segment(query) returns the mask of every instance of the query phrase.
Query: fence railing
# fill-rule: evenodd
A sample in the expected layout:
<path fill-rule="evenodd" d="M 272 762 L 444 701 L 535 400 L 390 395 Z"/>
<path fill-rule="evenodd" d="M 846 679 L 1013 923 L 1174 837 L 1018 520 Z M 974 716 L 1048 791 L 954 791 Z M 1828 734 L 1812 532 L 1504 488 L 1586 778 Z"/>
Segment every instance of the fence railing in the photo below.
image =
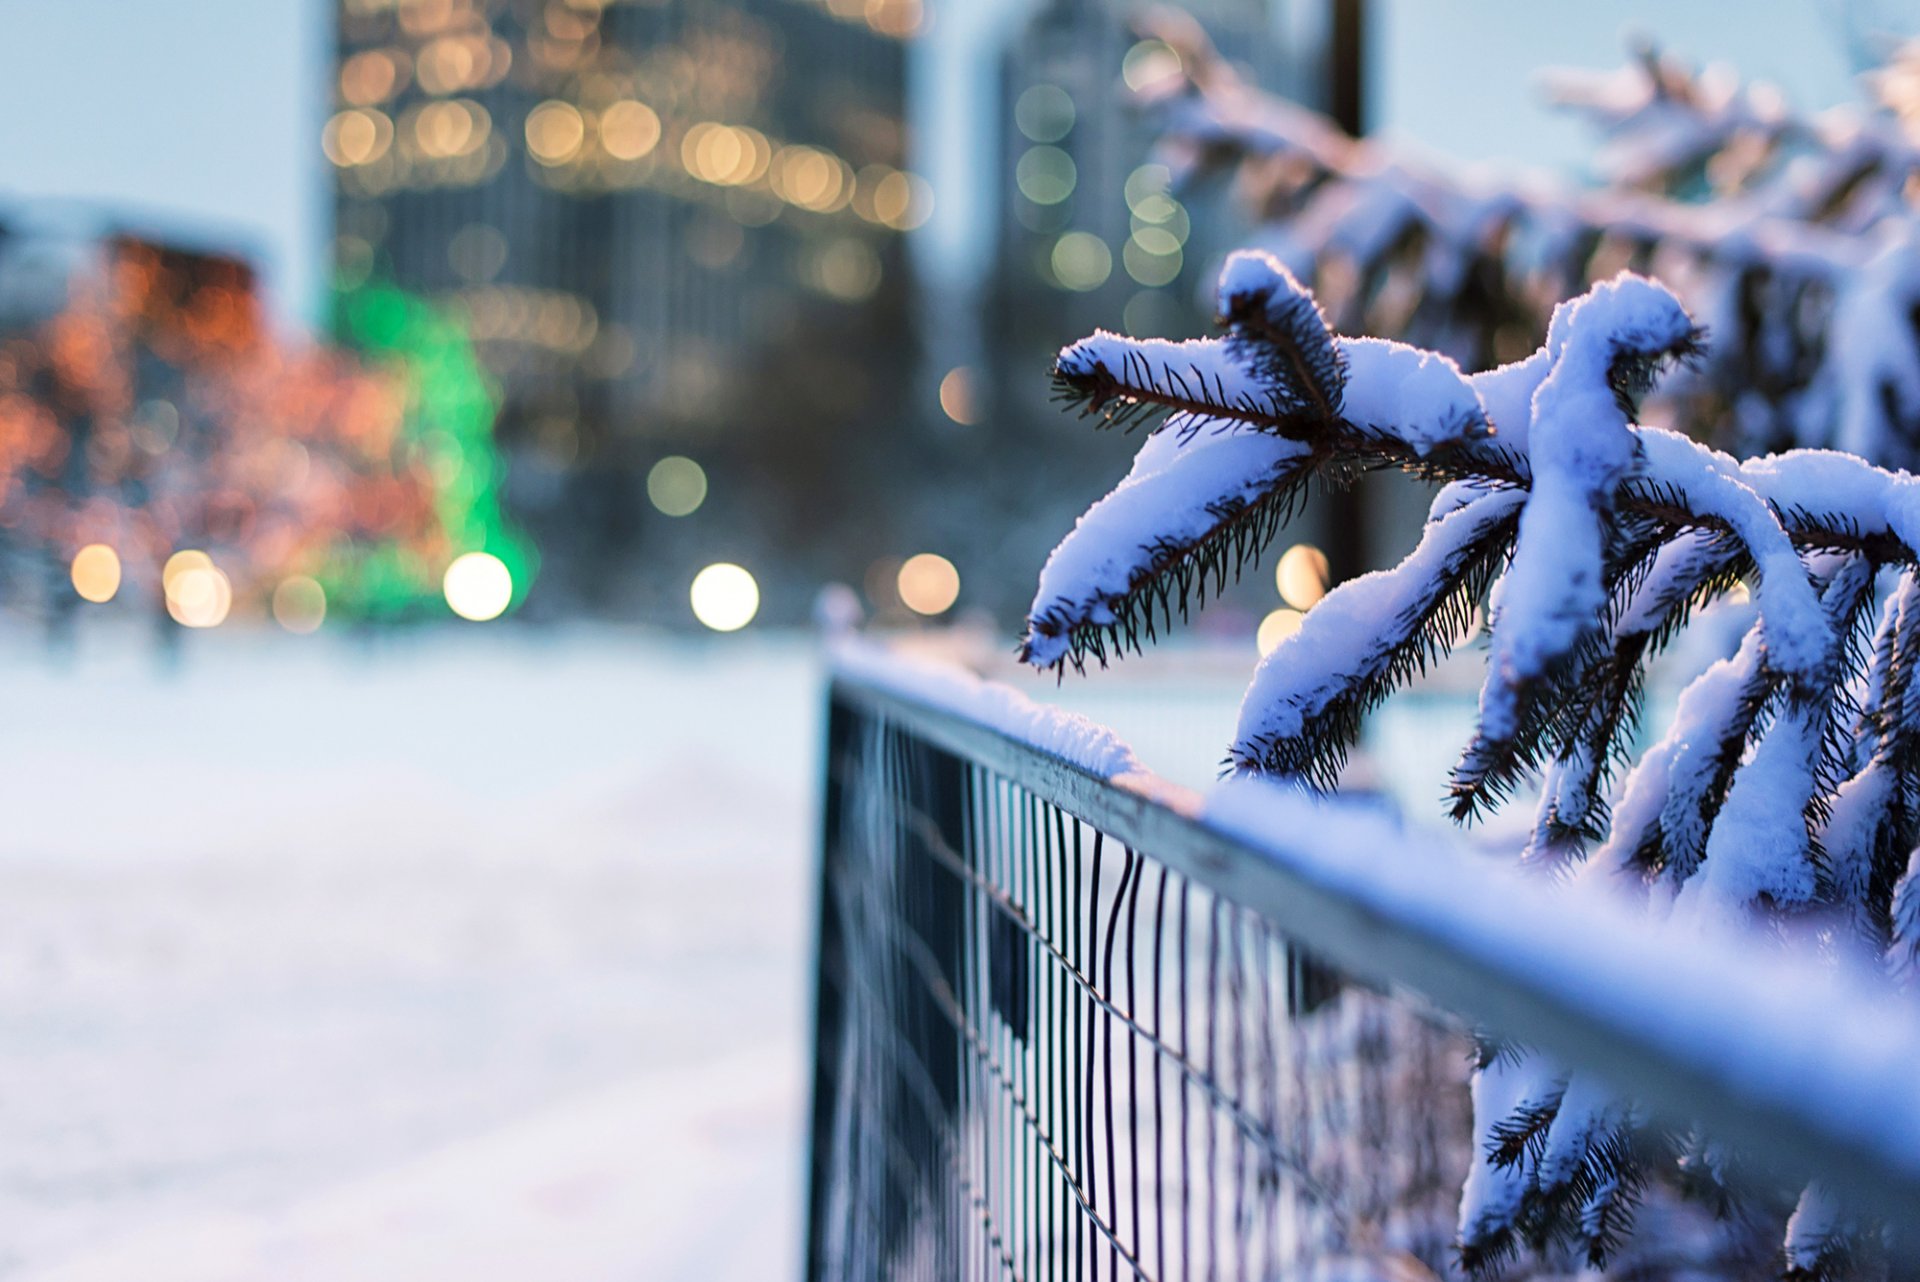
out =
<path fill-rule="evenodd" d="M 870 657 L 840 664 L 829 689 L 806 1269 L 807 1279 L 1421 1278 L 1451 1276 L 1453 1231 L 1472 1140 L 1466 1082 L 1474 1026 L 1528 1042 L 1630 1094 L 1652 1116 L 1701 1125 L 1757 1172 L 1791 1182 L 1816 1176 L 1894 1223 L 1920 1223 L 1920 1031 L 1904 1007 L 1731 941 L 1677 941 L 1609 906 L 1575 902 L 1380 814 L 1314 803 L 1257 787 L 1207 800 L 1022 731 L 951 679 L 931 681 Z M 1697 1251 L 1707 1230 L 1678 1207 L 1652 1250 Z"/>

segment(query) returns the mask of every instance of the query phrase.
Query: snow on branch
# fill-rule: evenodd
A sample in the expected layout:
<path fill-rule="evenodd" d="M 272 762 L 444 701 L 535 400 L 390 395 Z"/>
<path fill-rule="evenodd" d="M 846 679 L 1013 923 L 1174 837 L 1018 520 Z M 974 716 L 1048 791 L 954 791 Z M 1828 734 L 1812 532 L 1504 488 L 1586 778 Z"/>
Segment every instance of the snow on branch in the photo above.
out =
<path fill-rule="evenodd" d="M 1542 791 L 1526 860 L 1627 888 L 1682 930 L 1750 920 L 1838 932 L 1837 951 L 1878 956 L 1905 983 L 1920 964 L 1920 536 L 1920 480 L 1833 451 L 1801 450 L 1740 461 L 1673 431 L 1638 424 L 1638 406 L 1665 370 L 1701 358 L 1704 335 L 1675 295 L 1656 281 L 1624 272 L 1556 308 L 1543 343 L 1526 359 L 1470 377 L 1437 352 L 1334 334 L 1310 292 L 1272 257 L 1244 252 L 1229 260 L 1220 286 L 1221 339 L 1180 345 L 1102 334 L 1064 350 L 1055 372 L 1060 398 L 1105 422 L 1165 421 L 1145 439 L 1129 477 L 1085 515 L 1045 565 L 1022 648 L 1027 663 L 1056 671 L 1136 650 L 1261 554 L 1311 487 L 1390 467 L 1443 483 L 1418 544 L 1398 565 L 1335 586 L 1255 672 L 1229 753 L 1234 769 L 1332 790 L 1369 711 L 1455 646 L 1485 610 L 1490 639 L 1475 732 L 1450 782 L 1456 820 L 1486 812 L 1532 781 Z M 1667 1161 L 1600 1087 L 1512 1049 L 1484 1064 L 1475 1091 L 1481 1150 L 1462 1209 L 1462 1258 L 1490 1265 L 1522 1243 L 1570 1242 L 1601 1262 L 1628 1231 L 1650 1164 Z M 1736 651 L 1703 671 L 1681 694 L 1664 738 L 1636 758 L 1632 745 L 1647 664 L 1686 629 L 1696 608 L 1748 586 L 1756 612 Z M 1818 1197 L 1799 1221 L 1808 1258 L 1831 1249 Z"/>
<path fill-rule="evenodd" d="M 1844 448 L 1884 464 L 1920 466 L 1920 220 L 1910 180 L 1920 171 L 1920 143 L 1897 112 L 1920 57 L 1917 45 L 1879 80 L 1879 101 L 1810 118 L 1795 117 L 1772 88 L 1741 84 L 1721 69 L 1698 74 L 1649 48 L 1618 73 L 1561 73 L 1549 80 L 1549 95 L 1596 126 L 1605 140 L 1597 165 L 1608 186 L 1590 191 L 1543 174 L 1505 179 L 1441 169 L 1386 142 L 1348 137 L 1327 119 L 1246 85 L 1188 23 L 1161 32 L 1180 52 L 1185 75 L 1157 85 L 1150 100 L 1176 180 L 1190 188 L 1225 170 L 1264 227 L 1263 244 L 1314 286 L 1338 327 L 1398 338 L 1443 352 L 1471 370 L 1509 361 L 1532 343 L 1553 303 L 1625 268 L 1669 278 L 1716 338 L 1710 358 L 1668 390 L 1697 434 L 1743 452 L 1805 446 Z"/>

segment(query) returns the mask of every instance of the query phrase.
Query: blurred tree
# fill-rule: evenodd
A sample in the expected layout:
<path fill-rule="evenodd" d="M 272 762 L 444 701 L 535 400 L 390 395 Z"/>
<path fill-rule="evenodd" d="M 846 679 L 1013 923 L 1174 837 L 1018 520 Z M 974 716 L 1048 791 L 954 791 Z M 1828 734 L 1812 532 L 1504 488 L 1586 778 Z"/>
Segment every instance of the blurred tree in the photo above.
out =
<path fill-rule="evenodd" d="M 1599 190 L 1575 189 L 1546 176 L 1513 183 L 1432 167 L 1382 142 L 1355 139 L 1324 117 L 1250 88 L 1187 24 L 1169 24 L 1163 36 L 1182 48 L 1184 75 L 1159 84 L 1155 101 L 1168 159 L 1186 184 L 1229 175 L 1266 230 L 1260 242 L 1310 283 L 1339 328 L 1418 341 L 1478 370 L 1526 356 L 1555 302 L 1623 269 L 1655 273 L 1672 285 L 1715 338 L 1710 355 L 1663 390 L 1675 420 L 1730 449 L 1837 446 L 1897 467 L 1920 465 L 1920 234 L 1914 197 L 1920 161 L 1920 45 L 1909 46 L 1867 80 L 1872 102 L 1810 118 L 1793 113 L 1770 86 L 1741 84 L 1724 71 L 1698 72 L 1648 46 L 1613 74 L 1557 72 L 1547 80 L 1551 99 L 1597 126 Z"/>

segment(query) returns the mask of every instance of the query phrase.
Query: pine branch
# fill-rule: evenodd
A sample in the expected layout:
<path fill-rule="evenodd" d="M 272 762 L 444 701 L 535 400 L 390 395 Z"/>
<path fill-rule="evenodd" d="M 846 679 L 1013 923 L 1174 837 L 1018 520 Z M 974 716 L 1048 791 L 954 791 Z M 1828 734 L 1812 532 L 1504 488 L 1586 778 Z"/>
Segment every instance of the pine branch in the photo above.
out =
<path fill-rule="evenodd" d="M 1247 570 L 1258 566 L 1267 547 L 1298 511 L 1315 477 L 1309 462 L 1304 462 L 1278 477 L 1252 501 L 1224 501 L 1207 506 L 1210 524 L 1201 536 L 1185 539 L 1158 539 L 1142 548 L 1145 557 L 1123 593 L 1102 597 L 1093 603 L 1056 600 L 1032 612 L 1019 652 L 1021 662 L 1032 663 L 1041 642 L 1066 641 L 1065 650 L 1047 664 L 1060 674 L 1068 667 L 1083 674 L 1089 658 L 1103 668 L 1129 651 L 1137 653 L 1172 627 L 1176 614 L 1183 623 L 1193 610 L 1204 607 L 1210 587 L 1216 597 Z"/>

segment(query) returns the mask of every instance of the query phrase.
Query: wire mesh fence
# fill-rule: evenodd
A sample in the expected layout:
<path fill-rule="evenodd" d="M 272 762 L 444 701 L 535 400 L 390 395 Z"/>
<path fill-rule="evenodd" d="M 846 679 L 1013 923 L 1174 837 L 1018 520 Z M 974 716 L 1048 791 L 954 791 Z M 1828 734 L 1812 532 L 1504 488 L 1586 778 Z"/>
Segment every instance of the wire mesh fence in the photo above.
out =
<path fill-rule="evenodd" d="M 830 709 L 808 1278 L 1121 1279 L 1442 1276 L 1468 1153 L 1468 1039 L 1408 998 L 1348 981 L 1284 938 L 1264 916 L 1050 803 L 994 765 L 960 756 L 842 697 Z"/>

